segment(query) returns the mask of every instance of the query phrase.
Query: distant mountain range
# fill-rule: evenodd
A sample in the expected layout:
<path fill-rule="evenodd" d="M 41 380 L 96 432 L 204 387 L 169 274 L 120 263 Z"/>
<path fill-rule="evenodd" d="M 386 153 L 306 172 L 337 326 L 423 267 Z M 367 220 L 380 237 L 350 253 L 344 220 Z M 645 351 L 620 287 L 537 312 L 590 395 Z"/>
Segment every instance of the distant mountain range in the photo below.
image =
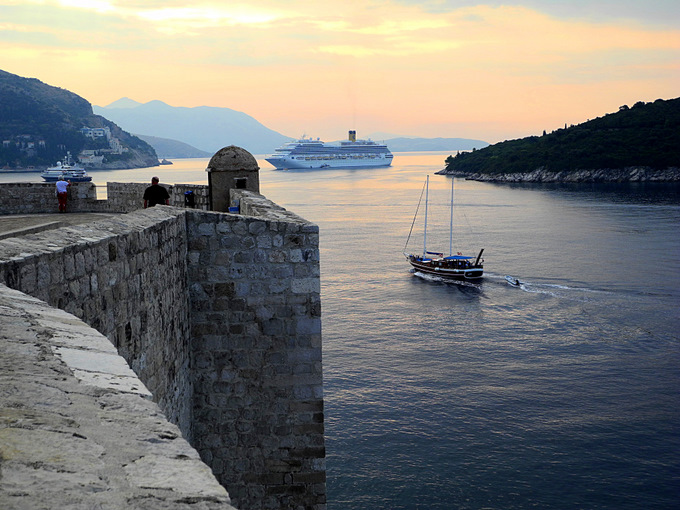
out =
<path fill-rule="evenodd" d="M 173 159 L 192 158 L 211 158 L 214 152 L 203 151 L 183 142 L 175 140 L 145 135 L 136 135 L 154 148 L 159 158 Z"/>
<path fill-rule="evenodd" d="M 429 151 L 454 151 L 479 149 L 488 146 L 489 143 L 479 140 L 459 138 L 413 138 L 399 137 L 385 140 L 386 144 L 392 152 L 406 152 Z"/>
<path fill-rule="evenodd" d="M 374 140 L 385 141 L 391 151 L 396 152 L 436 151 L 436 152 L 451 151 L 471 150 L 488 146 L 487 142 L 477 140 L 457 138 L 405 138 L 401 137 L 386 139 L 375 136 L 369 136 Z M 202 150 L 177 140 L 137 134 L 136 136 L 143 140 L 153 147 L 160 158 L 174 159 L 181 158 L 210 158 L 214 153 Z"/>
<path fill-rule="evenodd" d="M 118 124 L 148 142 L 162 158 L 200 157 L 209 157 L 222 147 L 229 145 L 236 145 L 244 148 L 254 154 L 270 154 L 276 147 L 296 138 L 283 135 L 266 127 L 249 115 L 227 108 L 201 106 L 192 108 L 171 106 L 161 101 L 155 100 L 143 104 L 128 98 L 123 98 L 105 107 L 94 106 L 94 111 Z M 390 135 L 394 138 L 385 139 L 384 133 L 370 136 L 374 139 L 384 141 L 393 152 L 426 151 L 451 151 L 479 149 L 490 144 L 480 140 L 457 138 L 409 138 Z"/>
<path fill-rule="evenodd" d="M 235 145 L 243 148 L 254 154 L 266 154 L 291 139 L 266 127 L 252 117 L 244 113 L 227 108 L 202 106 L 190 108 L 186 107 L 174 107 L 157 100 L 142 104 L 127 98 L 123 98 L 105 107 L 94 106 L 94 111 L 136 134 L 179 141 L 212 155 L 220 149 L 229 145 Z M 169 157 L 160 151 L 159 157 Z"/>

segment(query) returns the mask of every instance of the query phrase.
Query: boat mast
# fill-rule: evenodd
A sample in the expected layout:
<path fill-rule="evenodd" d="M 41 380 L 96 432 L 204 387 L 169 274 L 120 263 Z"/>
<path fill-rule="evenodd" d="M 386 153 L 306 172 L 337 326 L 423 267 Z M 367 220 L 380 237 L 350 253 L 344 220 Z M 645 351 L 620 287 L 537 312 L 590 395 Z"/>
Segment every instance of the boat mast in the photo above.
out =
<path fill-rule="evenodd" d="M 425 208 L 424 231 L 424 240 L 423 257 L 425 257 L 427 253 L 427 226 L 428 206 L 429 184 L 429 175 L 427 175 L 426 180 L 426 194 Z"/>
<path fill-rule="evenodd" d="M 452 245 L 453 220 L 453 216 L 454 184 L 454 180 L 452 175 L 451 180 L 452 184 L 451 185 L 451 191 L 450 214 L 450 233 L 449 252 L 449 256 L 453 256 Z"/>

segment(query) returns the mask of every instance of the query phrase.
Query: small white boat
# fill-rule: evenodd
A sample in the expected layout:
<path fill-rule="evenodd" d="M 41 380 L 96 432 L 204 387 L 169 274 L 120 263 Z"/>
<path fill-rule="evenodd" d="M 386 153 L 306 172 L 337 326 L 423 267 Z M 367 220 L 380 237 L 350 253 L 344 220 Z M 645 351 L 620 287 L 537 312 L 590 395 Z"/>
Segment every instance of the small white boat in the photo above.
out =
<path fill-rule="evenodd" d="M 53 167 L 49 167 L 41 173 L 41 177 L 47 182 L 55 182 L 62 178 L 74 182 L 90 182 L 93 178 L 88 175 L 85 169 L 77 164 L 72 163 L 70 152 L 68 152 L 64 164 L 60 161 Z"/>

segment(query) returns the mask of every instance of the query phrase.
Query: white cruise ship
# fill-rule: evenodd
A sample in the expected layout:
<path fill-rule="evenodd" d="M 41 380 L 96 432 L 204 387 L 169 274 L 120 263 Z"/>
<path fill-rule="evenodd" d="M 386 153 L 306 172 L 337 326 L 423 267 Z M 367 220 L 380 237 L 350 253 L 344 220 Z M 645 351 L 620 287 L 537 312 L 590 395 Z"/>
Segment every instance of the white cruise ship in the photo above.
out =
<path fill-rule="evenodd" d="M 386 145 L 369 140 L 356 140 L 356 131 L 351 130 L 347 141 L 343 141 L 338 145 L 327 144 L 318 139 L 302 138 L 296 141 L 291 141 L 276 149 L 274 153 L 264 158 L 277 169 L 306 169 L 362 167 L 375 167 L 390 166 L 394 157 Z"/>

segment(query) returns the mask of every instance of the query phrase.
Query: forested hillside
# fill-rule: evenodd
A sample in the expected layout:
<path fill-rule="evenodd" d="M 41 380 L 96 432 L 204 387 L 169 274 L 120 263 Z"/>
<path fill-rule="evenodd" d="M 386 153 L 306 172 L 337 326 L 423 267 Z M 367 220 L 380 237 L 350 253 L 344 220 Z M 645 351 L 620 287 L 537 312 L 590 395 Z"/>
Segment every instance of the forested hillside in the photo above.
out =
<path fill-rule="evenodd" d="M 107 154 L 104 159 L 111 167 L 128 168 L 158 164 L 157 157 L 152 147 L 145 142 L 123 131 L 117 126 L 103 117 L 93 114 L 91 104 L 81 97 L 66 90 L 48 85 L 36 79 L 24 78 L 0 70 L 0 166 L 9 168 L 44 167 L 64 158 L 67 150 L 75 156 L 83 149 L 99 150 L 103 148 L 102 141 L 86 138 L 79 130 L 84 127 L 97 128 L 108 127 L 112 135 L 128 150 L 120 154 Z"/>
<path fill-rule="evenodd" d="M 539 170 L 546 172 L 575 172 L 585 170 L 615 170 L 633 167 L 641 167 L 653 170 L 662 170 L 680 167 L 680 98 L 669 100 L 659 100 L 650 103 L 638 102 L 633 107 L 623 106 L 618 111 L 590 121 L 546 134 L 494 144 L 481 150 L 450 156 L 446 159 L 446 168 L 440 173 L 471 174 L 494 174 L 527 173 Z"/>

